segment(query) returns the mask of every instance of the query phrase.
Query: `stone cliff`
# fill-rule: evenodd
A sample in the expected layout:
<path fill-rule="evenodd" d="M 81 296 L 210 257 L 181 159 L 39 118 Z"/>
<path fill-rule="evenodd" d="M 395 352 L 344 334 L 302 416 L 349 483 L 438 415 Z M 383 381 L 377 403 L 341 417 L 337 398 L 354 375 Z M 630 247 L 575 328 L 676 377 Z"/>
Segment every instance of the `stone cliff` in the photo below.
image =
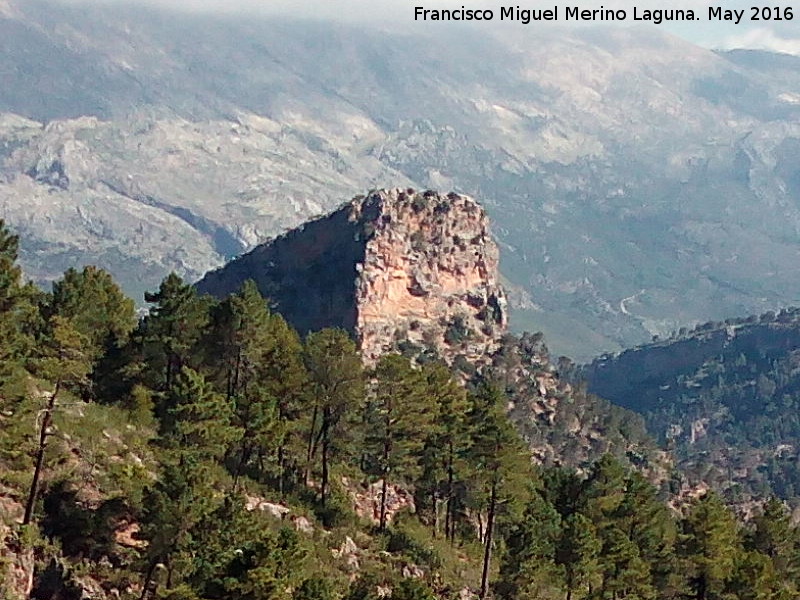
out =
<path fill-rule="evenodd" d="M 395 350 L 420 359 L 441 357 L 467 382 L 479 374 L 502 384 L 509 399 L 509 413 L 538 463 L 580 466 L 609 451 L 621 457 L 642 456 L 639 468 L 659 480 L 660 466 L 638 417 L 584 393 L 560 379 L 541 334 L 524 334 L 519 338 L 507 332 L 506 296 L 498 281 L 498 249 L 491 236 L 484 209 L 470 197 L 399 189 L 377 191 L 354 199 L 331 214 L 312 221 L 258 247 L 199 281 L 198 290 L 220 297 L 236 291 L 246 279 L 253 279 L 279 312 L 302 333 L 326 327 L 341 327 L 351 332 L 358 341 L 366 363 L 371 365 L 384 351 Z"/>
<path fill-rule="evenodd" d="M 245 279 L 254 279 L 262 292 L 301 333 L 325 327 L 342 327 L 354 334 L 368 363 L 388 349 L 398 349 L 417 354 L 426 351 L 451 362 L 459 355 L 474 363 L 496 350 L 507 325 L 506 297 L 498 282 L 498 250 L 489 232 L 488 220 L 482 207 L 472 199 L 463 195 L 395 189 L 372 192 L 365 197 L 357 197 L 329 215 L 310 222 L 264 244 L 203 278 L 197 285 L 199 290 L 219 297 L 237 290 Z"/>

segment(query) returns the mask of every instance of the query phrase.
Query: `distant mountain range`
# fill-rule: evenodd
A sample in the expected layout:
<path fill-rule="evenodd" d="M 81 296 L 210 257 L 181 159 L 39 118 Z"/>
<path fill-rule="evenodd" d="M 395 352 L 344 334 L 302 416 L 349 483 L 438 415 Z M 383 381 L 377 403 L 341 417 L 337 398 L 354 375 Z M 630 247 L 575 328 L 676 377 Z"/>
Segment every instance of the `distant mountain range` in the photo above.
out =
<path fill-rule="evenodd" d="M 44 283 L 75 263 L 96 263 L 111 270 L 137 298 L 173 268 L 191 279 L 314 215 L 325 212 L 364 189 L 396 186 L 456 190 L 482 199 L 492 220 L 512 301 L 511 328 L 544 331 L 554 351 L 582 358 L 647 340 L 689 323 L 752 313 L 799 302 L 800 277 L 800 58 L 756 52 L 714 53 L 653 30 L 606 29 L 497 31 L 489 28 L 377 28 L 319 22 L 193 15 L 122 6 L 68 5 L 47 1 L 0 0 L 0 215 L 23 235 L 23 264 L 30 277 Z"/>

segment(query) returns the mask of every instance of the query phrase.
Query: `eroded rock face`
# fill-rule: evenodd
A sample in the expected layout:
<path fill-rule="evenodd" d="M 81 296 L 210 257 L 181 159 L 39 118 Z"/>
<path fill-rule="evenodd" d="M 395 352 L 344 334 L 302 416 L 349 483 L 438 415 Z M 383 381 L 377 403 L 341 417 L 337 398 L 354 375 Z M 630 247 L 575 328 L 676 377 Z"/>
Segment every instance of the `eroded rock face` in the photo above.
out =
<path fill-rule="evenodd" d="M 416 194 L 395 190 L 375 194 L 352 207 L 366 216 L 376 229 L 366 242 L 365 259 L 357 281 L 356 303 L 358 307 L 356 329 L 365 357 L 370 360 L 399 343 L 434 349 L 446 359 L 460 353 L 476 360 L 496 348 L 496 340 L 507 328 L 505 296 L 497 281 L 498 267 L 498 250 L 489 233 L 488 222 L 482 207 L 469 197 L 452 194 L 444 196 L 429 192 Z"/>
<path fill-rule="evenodd" d="M 301 333 L 326 327 L 341 327 L 355 334 L 367 363 L 371 363 L 386 350 L 399 349 L 412 354 L 430 352 L 452 362 L 458 355 L 475 362 L 494 351 L 507 327 L 506 297 L 498 281 L 498 249 L 490 235 L 488 221 L 481 205 L 467 196 L 395 189 L 378 191 L 352 200 L 330 215 L 311 222 L 251 251 L 223 268 L 208 274 L 198 285 L 199 290 L 220 297 L 237 290 L 248 277 L 255 280 L 263 294 L 274 302 L 277 308 Z"/>
<path fill-rule="evenodd" d="M 29 598 L 33 586 L 34 566 L 33 548 L 25 548 L 12 524 L 21 522 L 23 507 L 7 494 L 8 490 L 0 485 L 0 598 L 12 600 L 20 600 Z"/>

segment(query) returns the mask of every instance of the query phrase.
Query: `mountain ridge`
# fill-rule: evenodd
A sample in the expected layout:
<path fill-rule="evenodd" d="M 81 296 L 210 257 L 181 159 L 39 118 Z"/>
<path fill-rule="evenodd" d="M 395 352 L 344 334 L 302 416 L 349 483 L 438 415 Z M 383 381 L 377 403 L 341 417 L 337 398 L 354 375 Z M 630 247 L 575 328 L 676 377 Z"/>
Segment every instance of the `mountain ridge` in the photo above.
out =
<path fill-rule="evenodd" d="M 613 354 L 605 355 L 567 375 L 567 379 L 586 379 L 590 391 L 643 416 L 650 433 L 674 455 L 676 466 L 691 484 L 704 483 L 725 493 L 730 501 L 741 502 L 774 494 L 795 504 L 800 490 L 797 479 L 798 448 L 795 399 L 800 388 L 797 349 L 800 344 L 800 308 L 787 308 L 777 312 L 771 311 L 758 316 L 702 324 L 690 330 L 683 328 L 668 338 Z"/>

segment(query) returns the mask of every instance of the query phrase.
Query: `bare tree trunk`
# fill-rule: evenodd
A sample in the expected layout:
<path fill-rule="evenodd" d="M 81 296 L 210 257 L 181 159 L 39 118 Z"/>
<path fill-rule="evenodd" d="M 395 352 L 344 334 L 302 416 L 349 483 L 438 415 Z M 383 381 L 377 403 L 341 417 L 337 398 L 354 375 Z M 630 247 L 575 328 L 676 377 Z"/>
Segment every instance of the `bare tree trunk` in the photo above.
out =
<path fill-rule="evenodd" d="M 388 484 L 386 474 L 385 472 L 382 482 L 381 497 L 380 509 L 379 530 L 384 532 L 386 525 L 387 518 L 386 511 L 386 500 L 388 489 Z"/>
<path fill-rule="evenodd" d="M 307 458 L 304 473 L 304 482 L 307 487 L 310 482 L 311 461 L 315 452 L 314 444 L 316 423 L 318 412 L 318 404 L 315 404 L 312 415 L 312 419 L 309 431 L 307 449 Z"/>
<path fill-rule="evenodd" d="M 438 497 L 436 492 L 434 491 L 431 496 L 432 503 L 433 509 L 433 537 L 438 539 L 440 524 L 440 516 L 439 518 L 441 500 Z"/>
<path fill-rule="evenodd" d="M 245 443 L 243 443 L 240 449 L 240 455 L 238 463 L 234 473 L 234 477 L 232 489 L 232 493 L 236 492 L 238 488 L 238 484 L 245 464 L 250 458 L 252 454 L 252 449 Z"/>
<path fill-rule="evenodd" d="M 388 477 L 390 469 L 388 463 L 392 448 L 392 440 L 389 425 L 389 418 L 387 415 L 387 421 L 386 436 L 384 440 L 382 478 L 383 476 L 381 496 L 380 511 L 379 530 L 384 532 L 386 525 L 386 503 L 388 487 Z"/>
<path fill-rule="evenodd" d="M 40 478 L 42 473 L 49 434 L 49 429 L 52 422 L 52 414 L 56 404 L 56 399 L 61 387 L 60 377 L 49 400 L 43 416 L 40 431 L 38 448 L 36 462 L 23 520 L 23 525 L 30 524 L 32 519 L 36 501 L 38 495 Z"/>
<path fill-rule="evenodd" d="M 150 564 L 146 573 L 142 588 L 142 592 L 140 596 L 140 600 L 147 600 L 148 597 L 152 597 L 155 591 L 155 587 L 153 584 L 153 575 L 158 561 L 154 558 Z"/>
<path fill-rule="evenodd" d="M 453 461 L 454 451 L 452 439 L 450 439 L 448 447 L 448 470 L 447 491 L 446 504 L 445 527 L 445 537 L 454 543 L 455 535 L 455 526 L 454 521 L 455 519 L 453 501 L 454 489 L 454 470 Z"/>
<path fill-rule="evenodd" d="M 283 445 L 281 444 L 278 449 L 278 490 L 280 498 L 283 500 L 285 495 L 285 482 L 284 484 L 285 476 L 285 450 Z"/>
<path fill-rule="evenodd" d="M 329 437 L 328 426 L 324 424 L 325 431 L 323 436 L 321 449 L 322 459 L 322 469 L 321 492 L 321 504 L 322 508 L 325 508 L 327 496 L 327 492 L 329 476 L 329 470 L 328 459 L 330 442 Z"/>
<path fill-rule="evenodd" d="M 482 575 L 480 597 L 483 600 L 487 598 L 489 591 L 489 573 L 492 554 L 493 531 L 497 497 L 497 484 L 493 482 L 492 486 L 488 514 Z"/>

